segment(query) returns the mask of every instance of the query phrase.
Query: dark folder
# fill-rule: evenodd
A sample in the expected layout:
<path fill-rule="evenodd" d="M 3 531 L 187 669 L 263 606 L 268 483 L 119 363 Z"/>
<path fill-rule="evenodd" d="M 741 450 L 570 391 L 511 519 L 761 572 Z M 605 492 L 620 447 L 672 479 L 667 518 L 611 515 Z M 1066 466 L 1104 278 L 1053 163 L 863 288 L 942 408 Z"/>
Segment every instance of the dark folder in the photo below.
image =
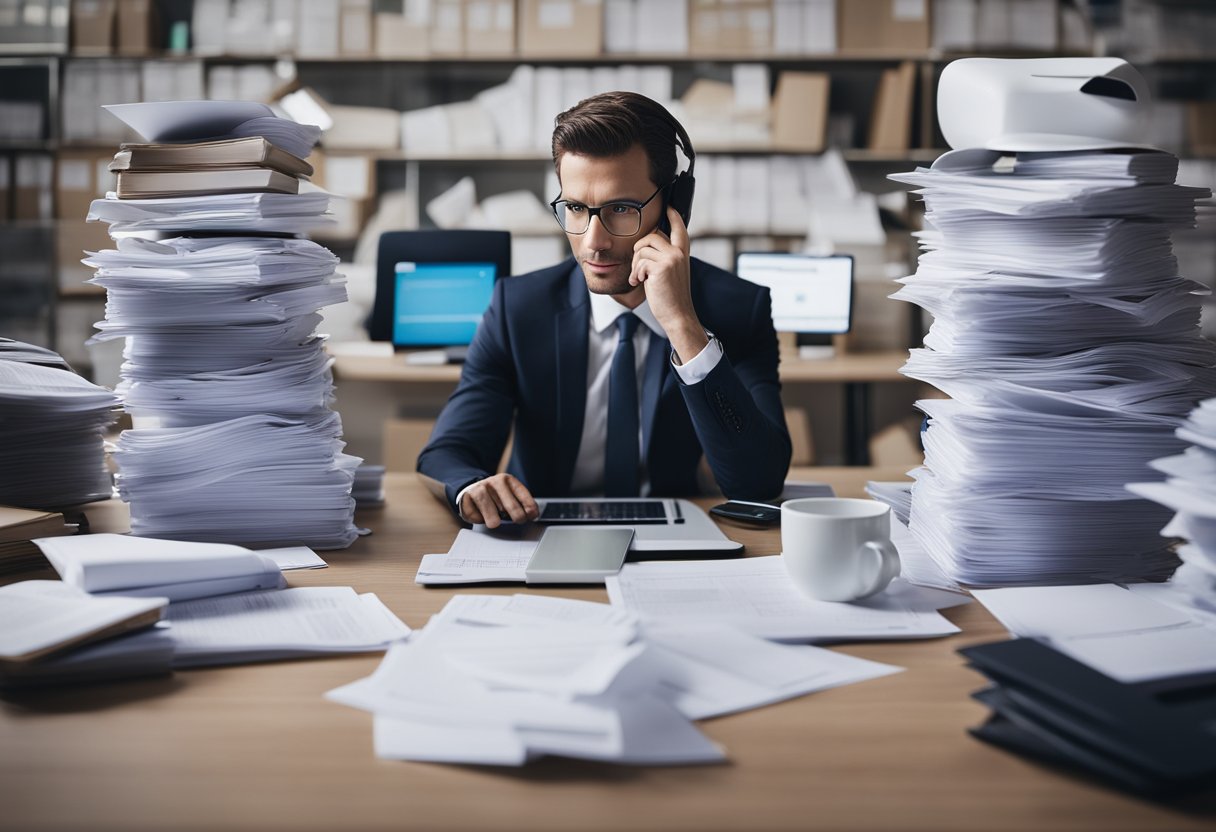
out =
<path fill-rule="evenodd" d="M 1034 639 L 1020 639 L 960 649 L 972 666 L 996 684 L 974 695 L 998 716 L 971 731 L 977 737 L 1020 752 L 1083 768 L 1126 788 L 1146 794 L 1167 794 L 1187 791 L 1216 783 L 1216 690 L 1209 677 L 1186 680 L 1189 684 L 1163 685 L 1137 685 L 1118 682 Z"/>

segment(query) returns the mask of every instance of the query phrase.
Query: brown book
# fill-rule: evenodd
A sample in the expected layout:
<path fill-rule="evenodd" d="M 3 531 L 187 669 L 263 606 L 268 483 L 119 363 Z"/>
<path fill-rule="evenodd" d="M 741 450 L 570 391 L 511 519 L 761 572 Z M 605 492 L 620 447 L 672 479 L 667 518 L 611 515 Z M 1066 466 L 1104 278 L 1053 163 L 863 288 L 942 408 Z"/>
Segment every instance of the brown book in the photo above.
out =
<path fill-rule="evenodd" d="M 142 199 L 179 196 L 194 196 L 254 192 L 268 192 L 294 194 L 299 193 L 299 179 L 268 168 L 244 167 L 200 170 L 168 171 L 120 171 L 117 175 L 117 194 L 120 199 Z"/>
<path fill-rule="evenodd" d="M 261 167 L 272 169 L 291 176 L 311 176 L 314 171 L 308 162 L 283 150 L 260 136 L 186 144 L 149 144 L 123 143 L 109 166 L 110 171 L 189 171 L 219 168 L 223 169 Z"/>
<path fill-rule="evenodd" d="M 884 70 L 881 79 L 872 114 L 868 143 L 870 151 L 905 152 L 910 148 L 912 119 L 916 74 L 915 65 L 911 62 L 904 62 L 898 68 Z"/>
<path fill-rule="evenodd" d="M 34 539 L 75 534 L 78 528 L 77 524 L 67 522 L 62 514 L 55 512 L 0 506 L 0 575 L 36 569 L 51 568 L 38 546 L 29 541 Z"/>
<path fill-rule="evenodd" d="M 772 145 L 776 149 L 812 153 L 821 152 L 824 148 L 828 113 L 830 80 L 828 74 L 785 71 L 779 75 L 773 107 Z"/>

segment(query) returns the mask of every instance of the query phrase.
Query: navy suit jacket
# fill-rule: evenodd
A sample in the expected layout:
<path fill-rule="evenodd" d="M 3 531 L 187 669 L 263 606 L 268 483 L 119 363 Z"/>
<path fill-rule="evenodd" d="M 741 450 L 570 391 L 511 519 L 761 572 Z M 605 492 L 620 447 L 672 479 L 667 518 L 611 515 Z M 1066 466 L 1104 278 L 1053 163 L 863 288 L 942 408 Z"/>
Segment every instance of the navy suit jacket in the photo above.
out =
<path fill-rule="evenodd" d="M 556 266 L 499 281 L 469 349 L 460 380 L 418 460 L 418 471 L 443 484 L 450 505 L 464 487 L 495 472 L 515 419 L 514 446 L 508 469 L 538 497 L 568 496 L 582 433 L 586 401 L 590 305 L 584 277 L 574 258 Z M 654 496 L 688 495 L 697 493 L 697 468 L 703 453 L 723 494 L 736 499 L 764 499 L 780 494 L 792 452 L 780 397 L 778 344 L 772 322 L 770 291 L 694 258 L 691 262 L 691 291 L 700 322 L 721 341 L 726 355 L 702 382 L 685 386 L 670 365 L 670 343 L 652 332 L 641 396 L 642 453 Z"/>

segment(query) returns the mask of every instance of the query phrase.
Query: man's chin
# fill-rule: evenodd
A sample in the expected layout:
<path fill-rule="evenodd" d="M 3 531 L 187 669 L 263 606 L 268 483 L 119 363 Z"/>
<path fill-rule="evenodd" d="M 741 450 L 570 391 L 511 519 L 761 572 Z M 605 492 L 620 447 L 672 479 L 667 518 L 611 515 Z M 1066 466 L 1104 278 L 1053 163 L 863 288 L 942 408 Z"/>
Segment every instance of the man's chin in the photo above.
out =
<path fill-rule="evenodd" d="M 611 295 L 625 294 L 635 289 L 629 283 L 627 274 L 613 273 L 605 275 L 595 273 L 584 267 L 584 275 L 589 291 L 596 294 Z"/>

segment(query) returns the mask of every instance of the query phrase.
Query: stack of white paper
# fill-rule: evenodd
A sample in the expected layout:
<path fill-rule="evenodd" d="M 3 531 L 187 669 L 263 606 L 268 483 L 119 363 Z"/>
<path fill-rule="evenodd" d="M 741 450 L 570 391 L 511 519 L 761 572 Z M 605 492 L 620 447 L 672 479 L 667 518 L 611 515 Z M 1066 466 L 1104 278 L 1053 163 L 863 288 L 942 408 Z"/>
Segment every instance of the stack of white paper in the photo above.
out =
<path fill-rule="evenodd" d="M 25 507 L 56 507 L 109 498 L 112 490 L 103 455 L 103 432 L 115 419 L 119 400 L 113 393 L 74 374 L 71 370 L 27 361 L 20 356 L 32 354 L 12 346 L 18 342 L 8 342 L 10 347 L 0 354 L 0 413 L 4 424 L 0 436 L 0 504 Z M 52 354 L 38 360 L 51 360 Z"/>
<path fill-rule="evenodd" d="M 347 300 L 345 279 L 334 271 L 339 261 L 330 251 L 308 240 L 255 236 L 257 232 L 300 234 L 325 218 L 329 197 L 321 191 L 295 195 L 254 193 L 148 199 L 117 199 L 114 194 L 93 203 L 89 219 L 110 222 L 111 235 L 122 236 L 115 249 L 92 253 L 85 262 L 97 270 L 91 282 L 107 290 L 106 316 L 96 340 L 127 339 L 119 393 L 136 426 L 117 442 L 119 495 L 130 504 L 134 535 L 266 546 L 304 544 L 317 548 L 341 548 L 355 539 L 351 490 L 358 459 L 342 453 L 340 419 L 330 409 L 333 399 L 331 364 L 316 330 L 319 309 Z M 121 108 L 120 118 L 173 141 L 204 139 L 239 125 L 272 124 L 255 110 L 230 102 L 164 102 Z M 124 235 L 128 232 L 163 232 L 170 238 L 157 241 Z M 214 237 L 170 236 L 193 231 L 222 232 Z M 296 131 L 304 141 L 311 131 Z"/>
<path fill-rule="evenodd" d="M 66 584 L 89 593 L 129 596 L 162 596 L 174 601 L 259 589 L 273 589 L 285 586 L 280 567 L 275 561 L 259 553 L 236 546 L 212 543 L 197 543 L 150 539 L 114 534 L 92 534 L 67 537 L 42 538 L 35 541 Z"/>
<path fill-rule="evenodd" d="M 724 760 L 724 751 L 701 734 L 689 721 L 760 706 L 814 691 L 893 673 L 900 669 L 815 648 L 774 645 L 724 625 L 641 627 L 635 616 L 607 605 L 540 596 L 459 596 L 407 643 L 393 646 L 374 675 L 329 692 L 329 699 L 375 713 L 375 753 L 382 758 L 518 766 L 533 757 L 549 754 L 630 764 L 685 764 Z"/>
<path fill-rule="evenodd" d="M 1151 502 L 1129 498 L 1124 484 L 1143 477 L 1148 460 L 1181 449 L 1173 431 L 1195 402 L 1216 392 L 1216 349 L 1198 333 L 1201 286 L 1179 275 L 1171 250 L 1171 231 L 1195 223 L 1195 201 L 1211 192 L 1173 184 L 1178 160 L 1159 152 L 1094 152 L 1019 154 L 1013 161 L 988 150 L 960 150 L 943 155 L 931 168 L 891 177 L 916 186 L 928 206 L 919 267 L 894 297 L 921 305 L 935 317 L 922 349 L 914 349 L 903 372 L 937 387 L 953 398 L 918 402 L 929 417 L 924 467 L 914 472 L 908 530 L 923 551 L 950 581 L 976 586 L 1163 579 L 1177 562 L 1157 533 L 1167 516 Z"/>
<path fill-rule="evenodd" d="M 1195 408 L 1176 433 L 1179 438 L 1190 444 L 1183 453 L 1155 459 L 1150 465 L 1167 476 L 1166 482 L 1130 483 L 1129 490 L 1176 512 L 1172 520 L 1161 532 L 1165 536 L 1183 538 L 1186 542 L 1177 550 L 1184 563 L 1176 572 L 1171 583 L 1172 596 L 1164 600 L 1177 600 L 1187 606 L 1216 616 L 1216 399 L 1207 399 Z"/>

